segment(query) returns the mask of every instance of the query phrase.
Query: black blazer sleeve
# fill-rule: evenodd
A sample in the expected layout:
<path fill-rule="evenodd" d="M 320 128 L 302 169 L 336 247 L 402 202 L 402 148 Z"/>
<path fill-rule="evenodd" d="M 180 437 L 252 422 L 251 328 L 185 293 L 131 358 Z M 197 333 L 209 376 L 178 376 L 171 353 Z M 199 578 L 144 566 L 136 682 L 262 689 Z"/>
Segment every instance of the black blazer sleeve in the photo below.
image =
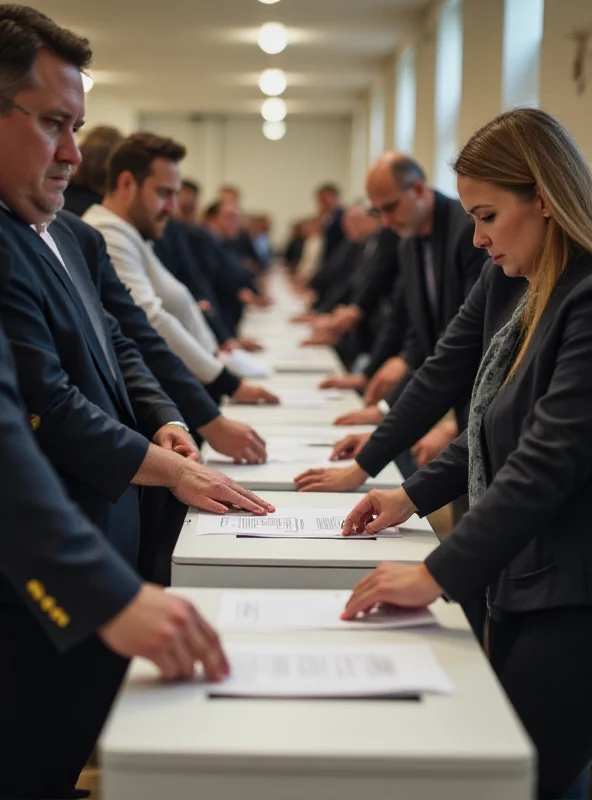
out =
<path fill-rule="evenodd" d="M 0 538 L 0 594 L 16 596 L 35 617 L 56 648 L 64 652 L 85 639 L 128 604 L 140 588 L 140 580 L 119 554 L 68 499 L 62 486 L 47 460 L 39 450 L 22 409 L 6 340 L 0 328 L 0 446 L 1 456 L 0 505 L 2 517 L 2 534 Z"/>
<path fill-rule="evenodd" d="M 131 340 L 123 336 L 119 323 L 112 315 L 106 312 L 106 318 L 112 342 L 134 414 L 138 424 L 138 428 L 148 439 L 152 439 L 157 430 L 171 421 L 178 421 L 182 419 L 181 413 L 171 399 L 167 396 L 146 365 L 136 344 Z"/>
<path fill-rule="evenodd" d="M 112 502 L 117 501 L 129 485 L 145 457 L 149 444 L 145 437 L 122 424 L 86 398 L 76 386 L 71 383 L 61 364 L 43 309 L 45 301 L 32 277 L 23 269 L 15 269 L 11 279 L 3 291 L 2 320 L 15 356 L 22 395 L 29 410 L 40 417 L 40 424 L 36 434 L 40 445 L 57 469 L 82 481 Z"/>
<path fill-rule="evenodd" d="M 189 371 L 181 359 L 174 355 L 162 338 L 150 324 L 144 311 L 134 303 L 129 291 L 119 279 L 106 250 L 104 238 L 98 231 L 72 215 L 61 213 L 81 246 L 93 281 L 99 292 L 104 309 L 116 319 L 124 336 L 135 342 L 145 363 L 166 394 L 173 399 L 190 429 L 194 431 L 210 422 L 219 415 L 219 409 L 206 390 Z"/>
<path fill-rule="evenodd" d="M 461 497 L 467 493 L 468 481 L 468 451 L 467 430 L 465 429 L 456 440 L 451 443 L 438 457 L 412 475 L 403 485 L 403 487 L 418 509 L 418 515 L 424 516 Z"/>
<path fill-rule="evenodd" d="M 375 374 L 385 361 L 401 352 L 405 340 L 409 322 L 401 281 L 397 280 L 393 289 L 391 305 L 386 314 L 386 318 L 373 346 L 369 361 L 363 373 L 369 378 Z"/>
<path fill-rule="evenodd" d="M 573 294 L 562 311 L 565 320 L 555 339 L 546 345 L 545 358 L 554 362 L 550 381 L 523 423 L 518 444 L 495 475 L 485 494 L 461 521 L 445 542 L 427 558 L 426 564 L 435 579 L 453 599 L 462 601 L 482 591 L 527 545 L 570 502 L 587 502 L 585 514 L 589 515 L 589 498 L 577 498 L 578 494 L 590 480 L 592 469 L 592 416 L 590 412 L 590 400 L 592 396 L 592 371 L 589 366 L 592 349 L 592 283 L 588 278 Z M 559 552 L 562 530 L 555 530 Z"/>
<path fill-rule="evenodd" d="M 413 376 L 406 388 L 356 459 L 359 465 L 372 476 L 376 475 L 399 454 L 410 447 L 444 416 L 451 407 L 466 401 L 469 396 L 482 354 L 485 311 L 488 284 L 492 271 L 484 271 L 467 299 L 437 344 L 435 352 Z"/>
<path fill-rule="evenodd" d="M 371 261 L 367 266 L 367 273 L 360 282 L 352 298 L 352 303 L 358 306 L 365 317 L 376 312 L 384 298 L 390 297 L 394 290 L 394 286 L 399 276 L 400 271 L 398 254 L 399 238 L 394 232 L 388 229 L 381 229 L 378 244 Z"/>

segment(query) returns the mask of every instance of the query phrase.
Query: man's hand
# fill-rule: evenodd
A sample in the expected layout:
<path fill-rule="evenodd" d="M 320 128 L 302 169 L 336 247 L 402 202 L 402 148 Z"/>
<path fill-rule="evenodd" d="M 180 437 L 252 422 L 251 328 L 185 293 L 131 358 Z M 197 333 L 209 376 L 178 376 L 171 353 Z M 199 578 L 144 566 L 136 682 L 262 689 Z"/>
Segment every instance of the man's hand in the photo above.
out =
<path fill-rule="evenodd" d="M 248 425 L 219 416 L 211 422 L 199 429 L 200 433 L 217 452 L 232 457 L 235 463 L 261 464 L 266 462 L 267 457 L 266 448 L 264 440 Z"/>
<path fill-rule="evenodd" d="M 239 336 L 237 342 L 238 346 L 248 352 L 259 352 L 263 350 L 263 346 L 256 340 L 250 337 L 244 336 Z"/>
<path fill-rule="evenodd" d="M 398 525 L 408 520 L 417 509 L 403 488 L 393 490 L 372 490 L 357 504 L 344 521 L 342 532 L 344 536 L 355 534 L 367 533 L 376 534 L 385 528 Z"/>
<path fill-rule="evenodd" d="M 186 460 L 181 463 L 181 467 L 170 489 L 175 496 L 184 504 L 214 513 L 225 514 L 232 505 L 261 516 L 274 511 L 274 507 L 251 492 L 245 489 L 227 476 L 216 470 Z"/>
<path fill-rule="evenodd" d="M 206 312 L 211 310 L 212 306 L 210 301 L 206 299 L 203 299 L 199 301 L 198 300 L 197 304 L 199 308 L 200 308 L 202 312 Z"/>
<path fill-rule="evenodd" d="M 328 330 L 321 330 L 323 331 L 314 332 L 300 343 L 303 347 L 310 346 L 333 346 L 337 344 L 341 338 L 340 335 Z"/>
<path fill-rule="evenodd" d="M 339 388 L 357 390 L 364 390 L 368 384 L 368 380 L 366 376 L 362 374 L 351 374 L 353 375 L 341 376 L 335 376 L 324 379 L 319 385 L 318 389 L 324 389 Z"/>
<path fill-rule="evenodd" d="M 236 350 L 241 348 L 240 344 L 238 340 L 234 338 L 227 340 L 220 345 L 219 351 L 225 353 L 230 353 Z"/>
<path fill-rule="evenodd" d="M 358 306 L 352 305 L 341 306 L 334 310 L 333 315 L 334 321 L 334 325 L 341 334 L 345 334 L 354 328 L 361 320 L 363 316 L 361 309 Z"/>
<path fill-rule="evenodd" d="M 341 616 L 345 620 L 355 619 L 360 613 L 365 614 L 370 612 L 374 606 L 380 603 L 416 608 L 428 606 L 443 594 L 443 590 L 436 582 L 424 564 L 407 564 L 383 562 L 373 571 L 360 580 L 354 589 Z"/>
<path fill-rule="evenodd" d="M 317 468 L 310 469 L 297 476 L 294 481 L 299 492 L 354 492 L 368 479 L 368 474 L 356 464 L 350 467 L 325 469 Z"/>
<path fill-rule="evenodd" d="M 200 457 L 198 448 L 192 436 L 182 428 L 176 425 L 166 424 L 159 429 L 153 436 L 153 442 L 157 445 L 166 449 L 171 450 L 186 458 L 198 461 Z"/>
<path fill-rule="evenodd" d="M 294 316 L 289 319 L 292 324 L 297 324 L 310 323 L 316 318 L 317 314 L 313 311 L 307 311 L 300 314 Z"/>
<path fill-rule="evenodd" d="M 96 631 L 104 644 L 119 655 L 129 658 L 139 656 L 150 660 L 159 668 L 162 678 L 169 680 L 186 679 L 193 677 L 196 662 L 203 664 L 205 675 L 209 680 L 219 681 L 229 674 L 230 668 L 217 634 L 201 616 L 189 601 L 165 592 L 159 587 L 145 583 L 131 602 L 116 616 Z"/>
<path fill-rule="evenodd" d="M 355 458 L 363 448 L 370 438 L 371 434 L 350 434 L 335 444 L 329 460 L 332 461 L 346 460 Z"/>
<path fill-rule="evenodd" d="M 350 412 L 339 417 L 334 421 L 334 425 L 338 426 L 361 425 L 367 424 L 378 425 L 383 420 L 383 415 L 377 406 L 368 406 L 361 410 Z"/>
<path fill-rule="evenodd" d="M 277 396 L 262 387 L 256 386 L 249 384 L 245 381 L 241 381 L 240 385 L 231 398 L 235 403 L 253 405 L 259 405 L 264 404 L 271 405 L 275 405 L 279 404 L 280 400 Z"/>
<path fill-rule="evenodd" d="M 458 428 L 455 422 L 447 420 L 439 423 L 433 428 L 412 447 L 412 453 L 418 466 L 422 467 L 437 456 L 443 450 L 458 436 Z"/>
<path fill-rule="evenodd" d="M 386 397 L 405 376 L 408 370 L 408 365 L 401 357 L 397 356 L 386 361 L 373 377 L 368 385 L 365 396 L 366 404 L 371 405 L 375 404 L 380 400 Z"/>

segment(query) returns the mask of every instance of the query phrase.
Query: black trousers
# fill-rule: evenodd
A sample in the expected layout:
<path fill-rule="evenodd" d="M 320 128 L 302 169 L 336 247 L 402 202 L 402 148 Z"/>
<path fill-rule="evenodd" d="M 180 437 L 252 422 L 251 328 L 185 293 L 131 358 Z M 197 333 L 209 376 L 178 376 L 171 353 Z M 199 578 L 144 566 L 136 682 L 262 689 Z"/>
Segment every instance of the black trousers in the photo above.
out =
<path fill-rule="evenodd" d="M 509 614 L 494 615 L 489 624 L 489 654 L 492 665 L 538 752 L 538 800 L 558 800 L 592 759 L 592 608 L 582 607 Z"/>
<path fill-rule="evenodd" d="M 138 570 L 141 576 L 145 580 L 167 586 L 171 585 L 171 560 L 187 511 L 187 506 L 179 502 L 168 489 L 161 487 L 143 487 L 141 499 L 141 534 L 138 561 Z"/>
<path fill-rule="evenodd" d="M 0 747 L 0 798 L 13 800 L 64 799 L 75 796 L 74 789 L 79 776 L 91 753 L 125 673 L 128 662 L 110 651 L 94 636 L 64 654 L 58 653 L 35 619 L 24 608 L 0 605 L 0 716 L 3 735 Z"/>

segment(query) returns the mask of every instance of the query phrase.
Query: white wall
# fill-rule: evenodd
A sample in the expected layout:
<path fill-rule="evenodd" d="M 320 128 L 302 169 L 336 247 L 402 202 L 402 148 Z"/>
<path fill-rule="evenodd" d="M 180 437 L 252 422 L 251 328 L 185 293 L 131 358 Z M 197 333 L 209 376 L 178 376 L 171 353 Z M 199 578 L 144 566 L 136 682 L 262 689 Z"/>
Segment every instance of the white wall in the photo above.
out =
<path fill-rule="evenodd" d="M 314 211 L 313 191 L 321 182 L 332 181 L 341 186 L 348 198 L 350 181 L 352 123 L 350 118 L 317 118 L 293 117 L 288 120 L 288 132 L 283 140 L 272 142 L 263 138 L 260 119 L 253 117 L 204 118 L 193 120 L 181 117 L 151 114 L 141 116 L 141 128 L 177 139 L 187 146 L 188 154 L 182 166 L 184 176 L 202 183 L 206 202 L 213 199 L 220 185 L 227 182 L 237 185 L 242 190 L 244 210 L 248 212 L 268 212 L 272 217 L 274 239 L 280 243 L 284 240 L 291 222 Z"/>
<path fill-rule="evenodd" d="M 89 130 L 96 125 L 110 125 L 119 128 L 126 136 L 138 129 L 138 115 L 135 109 L 130 108 L 129 104 L 118 97 L 115 91 L 107 87 L 95 86 L 85 97 L 86 102 L 85 129 Z"/>

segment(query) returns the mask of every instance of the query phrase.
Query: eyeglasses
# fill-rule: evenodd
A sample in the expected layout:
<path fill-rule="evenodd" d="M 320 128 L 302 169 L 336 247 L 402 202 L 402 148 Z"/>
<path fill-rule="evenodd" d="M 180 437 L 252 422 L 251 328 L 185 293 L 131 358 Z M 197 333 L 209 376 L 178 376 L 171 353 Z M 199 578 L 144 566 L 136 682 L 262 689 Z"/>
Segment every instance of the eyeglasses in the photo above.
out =
<path fill-rule="evenodd" d="M 11 98 L 0 94 L 0 103 L 8 108 L 12 108 L 19 111 L 19 112 L 28 117 L 32 117 L 33 116 L 32 112 L 27 109 L 23 106 L 18 103 Z"/>

